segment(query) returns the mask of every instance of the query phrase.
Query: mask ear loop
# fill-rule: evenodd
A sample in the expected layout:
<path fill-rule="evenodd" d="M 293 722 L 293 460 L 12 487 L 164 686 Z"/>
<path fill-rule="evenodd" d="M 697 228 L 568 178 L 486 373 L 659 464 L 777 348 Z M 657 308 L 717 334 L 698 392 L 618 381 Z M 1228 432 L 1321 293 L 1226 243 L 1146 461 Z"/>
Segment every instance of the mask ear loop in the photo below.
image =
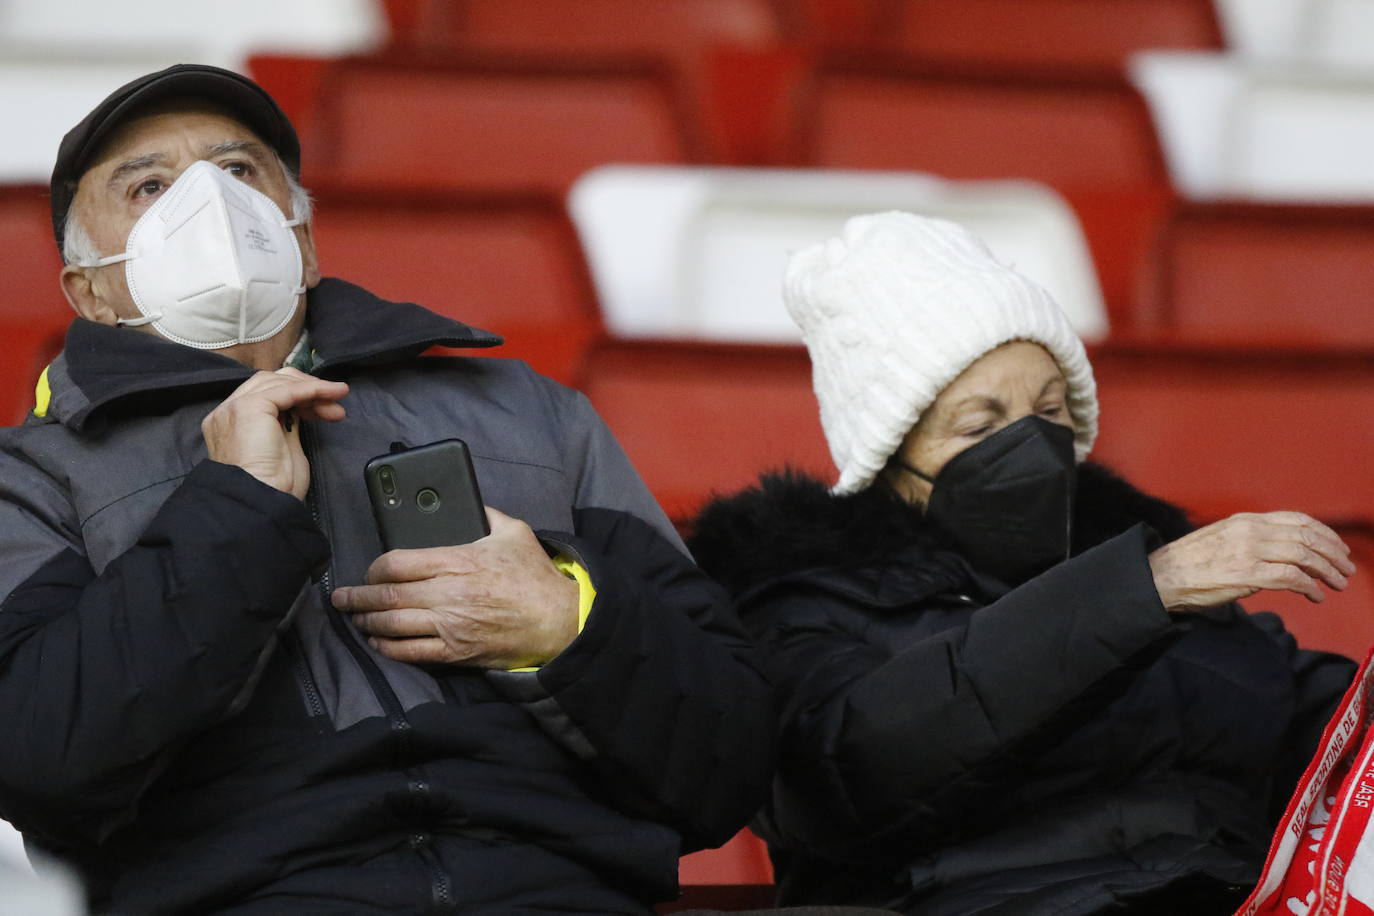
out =
<path fill-rule="evenodd" d="M 893 457 L 893 464 L 925 481 L 933 486 L 935 482 L 934 478 L 927 475 L 898 458 Z"/>
<path fill-rule="evenodd" d="M 91 261 L 84 261 L 76 262 L 76 266 L 84 268 L 97 268 L 133 259 L 134 255 L 128 252 L 100 258 Z M 127 327 L 139 327 L 155 322 L 163 317 L 163 313 L 155 313 L 137 318 L 127 319 L 120 318 L 115 321 L 116 326 Z"/>

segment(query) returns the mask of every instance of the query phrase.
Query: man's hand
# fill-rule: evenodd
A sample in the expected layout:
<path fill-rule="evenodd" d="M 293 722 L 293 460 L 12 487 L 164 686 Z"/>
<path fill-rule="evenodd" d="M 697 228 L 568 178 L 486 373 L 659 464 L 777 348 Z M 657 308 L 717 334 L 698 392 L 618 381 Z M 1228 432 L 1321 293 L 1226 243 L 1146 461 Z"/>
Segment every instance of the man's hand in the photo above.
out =
<path fill-rule="evenodd" d="M 1329 527 L 1304 514 L 1295 512 L 1273 512 L 1262 514 L 1236 514 L 1191 533 L 1151 553 L 1148 559 L 1162 604 L 1170 611 L 1188 611 L 1218 606 L 1269 589 L 1294 591 L 1317 603 L 1325 599 L 1317 581 L 1342 591 L 1356 568 L 1349 558 L 1350 549 Z"/>
<path fill-rule="evenodd" d="M 348 392 L 347 384 L 319 379 L 292 368 L 283 368 L 275 372 L 259 371 L 242 384 L 202 421 L 202 431 L 211 460 L 239 466 L 263 483 L 304 500 L 309 487 L 310 469 L 299 440 L 299 428 L 294 425 L 294 418 L 337 421 L 345 417 L 345 409 L 338 403 Z"/>
<path fill-rule="evenodd" d="M 555 658 L 577 636 L 578 585 L 556 569 L 527 524 L 487 507 L 491 534 L 469 545 L 391 551 L 378 558 L 367 571 L 367 585 L 337 588 L 331 598 L 336 609 L 353 615 L 353 622 L 384 656 L 414 664 L 458 664 L 499 669 L 539 666 Z"/>

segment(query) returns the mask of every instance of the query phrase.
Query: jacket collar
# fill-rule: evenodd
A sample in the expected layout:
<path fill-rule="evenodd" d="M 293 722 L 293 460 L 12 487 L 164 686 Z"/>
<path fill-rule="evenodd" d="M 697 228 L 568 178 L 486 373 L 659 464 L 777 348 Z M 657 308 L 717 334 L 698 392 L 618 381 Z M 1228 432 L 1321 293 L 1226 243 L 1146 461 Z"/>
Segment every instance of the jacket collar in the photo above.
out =
<path fill-rule="evenodd" d="M 762 592 L 799 582 L 864 599 L 874 605 L 899 605 L 940 595 L 966 595 L 981 604 L 1004 592 L 1006 587 L 978 574 L 926 521 L 920 510 L 901 501 L 879 482 L 855 494 L 836 496 L 820 481 L 795 472 L 765 475 L 757 486 L 709 504 L 697 518 L 688 544 L 701 568 L 724 584 L 744 604 Z M 1181 509 L 1146 495 L 1101 465 L 1086 463 L 1079 467 L 1074 516 L 1074 554 L 1079 553 L 1144 522 L 1164 541 L 1174 540 L 1193 529 Z"/>
<path fill-rule="evenodd" d="M 161 406 L 227 393 L 251 375 L 252 370 L 214 351 L 182 346 L 152 334 L 137 333 L 77 318 L 69 328 L 63 351 L 48 369 L 48 382 L 52 392 L 49 417 L 79 432 L 114 406 L 154 410 Z M 357 286 L 335 278 L 325 278 L 307 294 L 307 324 L 312 348 L 320 355 L 315 372 L 324 375 L 353 366 L 402 362 L 432 347 L 485 348 L 501 345 L 501 337 L 434 313 L 413 304 L 388 302 Z"/>

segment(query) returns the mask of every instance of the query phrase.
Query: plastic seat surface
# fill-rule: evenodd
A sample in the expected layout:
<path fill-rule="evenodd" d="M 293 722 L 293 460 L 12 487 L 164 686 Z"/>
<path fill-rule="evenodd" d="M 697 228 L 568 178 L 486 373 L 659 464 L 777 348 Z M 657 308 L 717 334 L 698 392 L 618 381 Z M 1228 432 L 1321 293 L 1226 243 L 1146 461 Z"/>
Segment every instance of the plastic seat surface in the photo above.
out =
<path fill-rule="evenodd" d="M 637 0 L 459 0 L 447 8 L 451 39 L 457 47 L 510 52 L 657 52 L 676 58 L 686 54 L 700 54 L 703 44 L 763 45 L 780 40 L 782 27 L 777 4 L 771 0 L 656 0 L 650 4 Z"/>
<path fill-rule="evenodd" d="M 1069 68 L 1118 69 L 1133 52 L 1152 48 L 1209 49 L 1222 47 L 1222 38 L 1212 0 L 880 0 L 882 32 L 874 36 L 881 46 L 898 48 L 925 58 L 985 64 L 1048 64 Z"/>
<path fill-rule="evenodd" d="M 1374 476 L 1365 471 L 1366 456 L 1374 454 L 1374 363 L 1362 356 L 1342 356 L 1325 353 L 1260 353 L 1166 347 L 1157 349 L 1102 349 L 1091 354 L 1101 406 L 1100 436 L 1092 457 L 1116 469 L 1142 488 L 1178 504 L 1201 519 L 1222 517 L 1238 511 L 1299 510 L 1333 523 L 1374 519 Z"/>
<path fill-rule="evenodd" d="M 33 403 L 34 381 L 48 358 L 60 347 L 61 337 L 74 315 L 60 289 L 59 278 L 62 263 L 53 240 L 46 187 L 27 185 L 0 186 L 0 250 L 5 251 L 5 296 L 0 302 L 0 426 L 18 422 Z"/>
<path fill-rule="evenodd" d="M 768 342 L 798 342 L 801 335 L 782 304 L 782 280 L 789 253 L 838 234 L 849 216 L 896 208 L 957 221 L 976 231 L 998 256 L 1051 291 L 1082 335 L 1097 340 L 1107 333 L 1107 318 L 1090 255 L 1073 211 L 1050 188 L 1027 182 L 951 182 L 916 173 L 866 173 L 849 171 L 606 166 L 580 178 L 569 197 L 569 207 L 587 251 L 609 329 L 618 335 Z"/>
<path fill-rule="evenodd" d="M 1325 207 L 1248 204 L 1190 204 L 1177 209 L 1160 234 L 1148 295 L 1139 312 L 1149 316 L 1150 325 L 1175 339 L 1221 344 L 1259 344 L 1344 350 L 1374 348 L 1374 207 Z"/>
<path fill-rule="evenodd" d="M 579 244 L 569 221 L 556 202 L 538 197 L 469 198 L 439 195 L 404 197 L 389 193 L 362 194 L 355 189 L 330 189 L 318 193 L 314 230 L 322 272 L 357 283 L 386 298 L 411 302 L 506 337 L 506 346 L 473 354 L 521 357 L 541 372 L 568 382 L 586 346 L 600 332 L 600 322 Z"/>
<path fill-rule="evenodd" d="M 820 427 L 805 348 L 652 341 L 606 341 L 589 353 L 578 387 L 586 393 L 668 515 L 679 523 L 688 520 L 712 494 L 730 494 L 755 482 L 760 472 L 791 464 L 833 482 L 834 472 Z"/>
<path fill-rule="evenodd" d="M 697 154 L 668 76 L 650 66 L 597 66 L 554 63 L 464 62 L 449 58 L 411 63 L 393 56 L 384 60 L 364 59 L 337 62 L 322 78 L 316 133 L 309 148 L 311 168 L 336 180 L 421 190 L 496 191 L 530 190 L 563 194 L 578 175 L 605 162 L 686 162 Z"/>

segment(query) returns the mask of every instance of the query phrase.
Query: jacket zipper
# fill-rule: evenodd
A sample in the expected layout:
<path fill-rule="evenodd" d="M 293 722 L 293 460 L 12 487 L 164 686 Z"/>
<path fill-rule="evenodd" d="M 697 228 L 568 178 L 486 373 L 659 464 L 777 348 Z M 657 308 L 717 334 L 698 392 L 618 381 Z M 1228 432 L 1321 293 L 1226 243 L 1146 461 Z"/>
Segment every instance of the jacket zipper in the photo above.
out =
<path fill-rule="evenodd" d="M 308 709 L 312 718 L 317 719 L 322 718 L 326 713 L 316 682 L 307 662 L 304 649 L 298 633 L 293 627 L 287 629 L 283 642 L 297 676 L 298 681 L 304 693 Z"/>
<path fill-rule="evenodd" d="M 353 629 L 332 605 L 333 570 L 332 561 L 319 580 L 324 611 L 336 636 L 344 643 L 367 678 L 375 696 L 383 707 L 396 742 L 395 766 L 406 774 L 411 795 L 421 810 L 429 792 L 428 783 L 409 767 L 411 725 L 397 696 L 380 668 L 359 642 Z M 452 881 L 432 844 L 432 839 L 428 833 L 413 833 L 410 839 L 410 847 L 426 864 L 431 879 L 431 898 L 435 906 L 443 911 L 453 906 Z M 313 458 L 316 451 L 316 438 L 312 425 L 302 421 L 299 425 L 302 448 L 311 470 L 311 483 L 307 495 L 307 504 L 316 527 L 327 536 L 330 530 L 325 515 L 324 480 Z"/>
<path fill-rule="evenodd" d="M 409 734 L 412 727 L 397 696 L 380 668 L 358 641 L 349 625 L 332 605 L 333 572 L 332 561 L 322 576 L 319 584 L 326 616 L 337 637 L 344 643 L 366 676 L 374 694 L 387 716 L 389 725 L 397 740 L 397 765 L 403 767 L 409 752 Z M 327 536 L 330 530 L 325 516 L 324 481 L 313 459 L 316 448 L 315 434 L 310 423 L 299 422 L 301 445 L 311 469 L 311 482 L 307 497 L 307 504 L 314 523 Z"/>

